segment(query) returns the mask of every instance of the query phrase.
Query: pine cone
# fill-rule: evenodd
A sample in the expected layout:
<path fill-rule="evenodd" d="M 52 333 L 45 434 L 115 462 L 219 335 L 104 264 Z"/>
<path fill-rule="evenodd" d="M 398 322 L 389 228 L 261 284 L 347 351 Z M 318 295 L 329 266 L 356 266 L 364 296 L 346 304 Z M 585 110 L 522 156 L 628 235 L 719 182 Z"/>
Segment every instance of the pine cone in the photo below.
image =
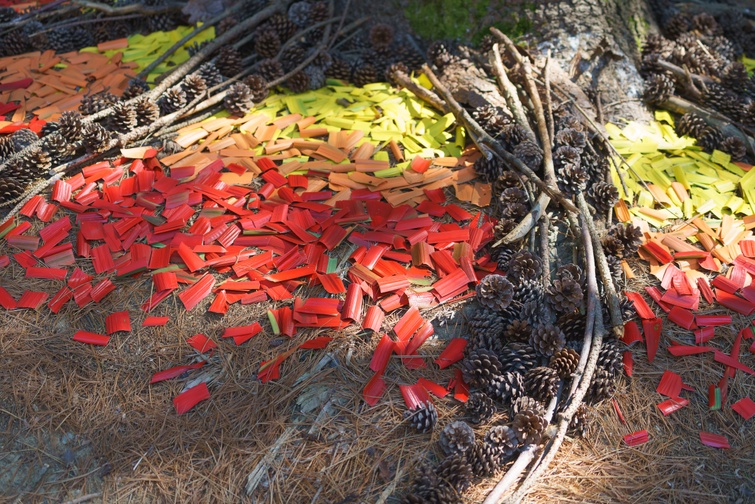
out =
<path fill-rule="evenodd" d="M 572 349 L 568 348 L 563 348 L 555 353 L 550 359 L 549 366 L 557 372 L 559 378 L 564 379 L 569 379 L 576 370 L 578 366 L 580 358 L 579 353 Z"/>
<path fill-rule="evenodd" d="M 309 78 L 309 89 L 311 90 L 318 89 L 325 86 L 326 82 L 325 72 L 321 68 L 316 66 L 312 64 L 306 67 L 303 71 Z"/>
<path fill-rule="evenodd" d="M 500 128 L 498 138 L 508 150 L 513 150 L 514 147 L 525 140 L 530 140 L 529 132 L 522 126 L 514 123 L 504 125 Z"/>
<path fill-rule="evenodd" d="M 467 458 L 465 453 L 461 453 L 447 456 L 443 459 L 436 468 L 435 472 L 441 481 L 445 482 L 458 492 L 462 492 L 468 488 L 471 483 L 473 474 L 472 467 Z"/>
<path fill-rule="evenodd" d="M 748 79 L 749 77 L 745 66 L 741 61 L 736 61 L 731 63 L 725 68 L 721 78 L 721 84 L 729 90 L 739 94 L 745 93 L 747 89 Z"/>
<path fill-rule="evenodd" d="M 243 69 L 242 57 L 239 51 L 232 46 L 225 46 L 219 50 L 218 55 L 215 61 L 215 66 L 222 76 L 229 78 L 239 74 Z"/>
<path fill-rule="evenodd" d="M 455 421 L 446 425 L 441 432 L 439 439 L 439 444 L 446 455 L 464 452 L 474 446 L 475 442 L 475 435 L 473 430 L 465 421 Z"/>
<path fill-rule="evenodd" d="M 648 103 L 654 105 L 660 105 L 667 101 L 670 97 L 674 95 L 675 87 L 674 83 L 670 78 L 663 74 L 655 74 L 648 78 L 645 83 L 645 88 L 643 96 Z"/>
<path fill-rule="evenodd" d="M 332 58 L 332 63 L 326 71 L 326 75 L 335 79 L 347 81 L 351 80 L 351 64 L 346 60 L 337 56 Z"/>
<path fill-rule="evenodd" d="M 82 100 L 79 106 L 79 111 L 84 115 L 92 115 L 111 106 L 118 101 L 118 98 L 110 93 L 103 92 L 93 95 L 85 95 Z"/>
<path fill-rule="evenodd" d="M 260 62 L 257 69 L 260 75 L 268 81 L 273 81 L 283 76 L 284 72 L 282 65 L 278 61 L 271 59 L 265 59 Z"/>
<path fill-rule="evenodd" d="M 729 136 L 722 141 L 717 149 L 730 155 L 733 161 L 740 161 L 747 155 L 746 147 L 743 140 L 739 137 Z"/>
<path fill-rule="evenodd" d="M 736 120 L 740 119 L 744 104 L 737 94 L 730 91 L 719 84 L 715 83 L 708 83 L 702 94 L 703 102 L 731 118 Z"/>
<path fill-rule="evenodd" d="M 258 30 L 254 42 L 254 50 L 261 58 L 275 58 L 280 50 L 281 48 L 281 40 L 277 32 L 272 29 L 264 29 L 262 30 Z"/>
<path fill-rule="evenodd" d="M 708 152 L 712 152 L 714 150 L 723 142 L 724 138 L 723 134 L 716 128 L 712 127 L 707 127 L 704 131 L 701 137 L 697 140 L 697 144 L 702 147 L 704 151 Z"/>
<path fill-rule="evenodd" d="M 0 136 L 0 159 L 5 159 L 11 156 L 15 151 L 15 150 L 12 138 L 8 135 L 9 136 Z"/>
<path fill-rule="evenodd" d="M 427 60 L 433 65 L 437 67 L 440 72 L 456 58 L 450 53 L 448 46 L 443 41 L 435 41 L 428 47 L 427 56 Z"/>
<path fill-rule="evenodd" d="M 543 308 L 542 303 L 535 301 L 529 301 L 521 306 L 519 313 L 531 326 L 536 327 L 548 323 L 548 313 Z"/>
<path fill-rule="evenodd" d="M 191 102 L 191 101 L 205 93 L 208 88 L 206 80 L 198 73 L 193 73 L 185 77 L 181 86 L 186 95 L 187 102 Z"/>
<path fill-rule="evenodd" d="M 624 254 L 635 254 L 642 243 L 643 233 L 639 228 L 631 224 L 616 223 L 609 231 L 609 235 L 614 236 L 622 242 L 624 246 Z"/>
<path fill-rule="evenodd" d="M 586 396 L 587 401 L 593 404 L 597 403 L 603 400 L 611 398 L 614 394 L 616 390 L 615 378 L 611 376 L 607 370 L 596 368 L 595 372 L 593 375 L 591 383 Z"/>
<path fill-rule="evenodd" d="M 534 142 L 527 140 L 518 143 L 514 149 L 513 154 L 527 166 L 534 171 L 538 170 L 543 160 L 543 153 L 539 146 Z"/>
<path fill-rule="evenodd" d="M 672 40 L 691 30 L 692 25 L 688 15 L 681 13 L 676 13 L 664 23 L 663 29 L 667 37 Z"/>
<path fill-rule="evenodd" d="M 104 127 L 97 123 L 89 123 L 84 126 L 83 133 L 83 144 L 88 153 L 95 153 L 102 152 L 108 149 L 110 140 L 110 136 L 108 132 Z"/>
<path fill-rule="evenodd" d="M 572 279 L 578 282 L 580 286 L 584 285 L 584 278 L 582 268 L 576 264 L 572 263 L 568 263 L 561 266 L 557 269 L 555 274 L 555 278 L 562 280 L 566 278 Z"/>
<path fill-rule="evenodd" d="M 297 31 L 297 25 L 287 16 L 279 13 L 273 15 L 269 18 L 268 25 L 275 33 L 279 37 L 279 41 L 286 41 L 295 35 Z"/>
<path fill-rule="evenodd" d="M 566 339 L 564 334 L 558 327 L 551 325 L 542 325 L 535 328 L 530 339 L 530 345 L 538 351 L 542 356 L 550 357 L 559 350 L 564 347 Z"/>
<path fill-rule="evenodd" d="M 579 164 L 566 164 L 561 167 L 557 175 L 557 181 L 565 193 L 570 194 L 577 194 L 586 188 L 586 184 L 589 178 L 589 174 L 586 169 Z"/>
<path fill-rule="evenodd" d="M 532 301 L 540 303 L 544 299 L 545 291 L 543 285 L 539 279 L 535 278 L 536 279 L 527 279 L 520 281 L 516 288 L 514 295 L 514 300 L 521 305 L 524 305 Z"/>
<path fill-rule="evenodd" d="M 472 422 L 476 424 L 489 420 L 496 412 L 496 407 L 492 399 L 485 394 L 480 392 L 474 392 L 470 394 L 466 404 L 466 411 Z"/>
<path fill-rule="evenodd" d="M 556 133 L 555 138 L 556 144 L 559 146 L 567 146 L 576 149 L 581 153 L 586 145 L 586 138 L 584 133 L 579 130 L 571 128 L 562 128 Z"/>
<path fill-rule="evenodd" d="M 298 72 L 290 77 L 286 82 L 286 84 L 292 92 L 297 93 L 302 93 L 310 89 L 310 80 L 308 75 L 304 72 Z"/>
<path fill-rule="evenodd" d="M 369 33 L 370 42 L 373 48 L 378 49 L 386 49 L 393 43 L 394 31 L 391 26 L 383 23 L 374 25 Z"/>
<path fill-rule="evenodd" d="M 493 156 L 489 160 L 483 155 L 474 162 L 474 168 L 477 174 L 485 181 L 491 181 L 495 180 L 504 173 L 504 166 L 501 160 L 497 156 Z"/>
<path fill-rule="evenodd" d="M 168 89 L 161 97 L 158 101 L 159 106 L 163 115 L 171 114 L 185 107 L 186 103 L 186 95 L 179 85 Z"/>
<path fill-rule="evenodd" d="M 565 108 L 565 113 L 557 119 L 557 125 L 559 130 L 566 129 L 573 129 L 584 133 L 585 126 L 579 118 L 567 110 Z"/>
<path fill-rule="evenodd" d="M 623 269 L 620 258 L 614 255 L 606 255 L 606 258 L 611 276 L 614 284 L 618 284 L 622 281 L 623 277 Z"/>
<path fill-rule="evenodd" d="M 228 16 L 220 21 L 216 26 L 216 36 L 219 36 L 233 28 L 237 25 L 237 21 L 234 17 Z"/>
<path fill-rule="evenodd" d="M 18 163 L 23 171 L 30 174 L 35 178 L 43 176 L 51 167 L 51 155 L 39 146 L 35 146 L 20 155 Z"/>
<path fill-rule="evenodd" d="M 287 48 L 283 51 L 279 59 L 280 62 L 286 72 L 289 72 L 299 65 L 306 57 L 306 50 L 298 44 Z"/>
<path fill-rule="evenodd" d="M 504 246 L 501 246 L 494 249 L 491 253 L 497 262 L 499 270 L 504 270 L 508 269 L 510 261 L 516 253 L 516 251 L 508 247 Z"/>
<path fill-rule="evenodd" d="M 83 126 L 81 114 L 75 111 L 67 111 L 62 113 L 58 123 L 58 131 L 63 138 L 69 142 L 74 142 L 82 138 L 82 130 Z"/>
<path fill-rule="evenodd" d="M 501 363 L 495 352 L 485 349 L 477 349 L 470 352 L 467 356 L 461 363 L 461 367 L 465 382 L 473 386 L 481 388 L 485 388 L 495 376 L 501 374 Z"/>
<path fill-rule="evenodd" d="M 526 409 L 519 412 L 513 419 L 512 427 L 515 431 L 518 439 L 521 445 L 540 444 L 547 425 L 545 418 L 536 411 L 530 409 Z"/>
<path fill-rule="evenodd" d="M 545 402 L 549 401 L 558 391 L 559 374 L 555 369 L 543 366 L 534 368 L 528 371 L 524 376 L 523 380 L 524 390 L 526 395 L 540 401 Z"/>
<path fill-rule="evenodd" d="M 156 14 L 147 18 L 147 24 L 149 32 L 166 32 L 171 31 L 175 29 L 177 25 L 175 21 L 171 15 L 167 14 Z"/>
<path fill-rule="evenodd" d="M 559 279 L 554 279 L 548 289 L 548 298 L 550 303 L 557 312 L 574 312 L 580 305 L 583 298 L 583 292 L 578 281 L 571 278 L 566 277 Z"/>
<path fill-rule="evenodd" d="M 197 72 L 205 81 L 208 88 L 213 87 L 223 82 L 223 77 L 217 67 L 211 62 L 207 62 L 200 66 Z M 260 64 L 259 68 L 261 73 L 262 66 L 268 60 L 263 60 Z"/>
<path fill-rule="evenodd" d="M 225 108 L 233 115 L 240 117 L 242 117 L 248 113 L 254 106 L 252 99 L 252 93 L 249 87 L 245 84 L 241 83 L 237 83 L 230 86 L 223 101 Z"/>
<path fill-rule="evenodd" d="M 377 70 L 373 65 L 369 64 L 365 64 L 360 66 L 356 68 L 353 74 L 353 78 L 354 84 L 360 87 L 371 83 L 379 81 L 379 74 Z"/>
<path fill-rule="evenodd" d="M 584 339 L 585 327 L 585 316 L 578 312 L 564 314 L 558 318 L 558 325 L 564 333 L 567 341 L 581 341 Z"/>
<path fill-rule="evenodd" d="M 587 405 L 583 403 L 577 409 L 569 425 L 567 432 L 570 436 L 577 437 L 584 437 L 587 429 L 590 413 L 590 409 Z"/>
<path fill-rule="evenodd" d="M 517 450 L 519 443 L 515 430 L 509 426 L 503 425 L 498 425 L 489 429 L 485 436 L 485 443 L 494 448 L 499 453 L 499 464 L 512 456 Z"/>
<path fill-rule="evenodd" d="M 48 121 L 42 127 L 40 134 L 43 137 L 47 136 L 53 133 L 57 133 L 60 128 L 59 122 L 53 121 Z M 0 137 L 0 158 L 4 157 L 3 156 L 3 152 L 2 139 L 6 137 Z"/>
<path fill-rule="evenodd" d="M 309 2 L 304 0 L 292 3 L 288 9 L 288 17 L 297 27 L 302 28 L 311 23 L 310 16 L 310 11 L 311 7 Z"/>
<path fill-rule="evenodd" d="M 722 28 L 711 14 L 703 12 L 695 15 L 692 19 L 692 28 L 702 35 L 711 36 L 719 35 L 723 33 Z"/>
<path fill-rule="evenodd" d="M 53 160 L 57 161 L 65 158 L 74 153 L 74 146 L 68 142 L 59 134 L 52 134 L 43 138 L 42 145 L 42 149 L 50 155 Z"/>
<path fill-rule="evenodd" d="M 22 196 L 26 187 L 17 181 L 9 178 L 0 177 L 0 207 L 16 200 Z"/>
<path fill-rule="evenodd" d="M 589 151 L 583 151 L 581 155 L 581 161 L 580 166 L 585 169 L 588 175 L 588 180 L 593 181 L 601 181 L 605 180 L 606 173 L 610 172 L 607 160 L 605 157 L 593 154 Z"/>
<path fill-rule="evenodd" d="M 686 113 L 676 122 L 676 131 L 679 136 L 688 136 L 696 139 L 701 137 L 704 131 L 708 126 L 707 122 L 700 116 L 694 113 Z"/>
<path fill-rule="evenodd" d="M 396 76 L 399 72 L 410 76 L 411 70 L 402 62 L 398 61 L 389 65 L 386 69 L 384 74 L 387 81 L 399 87 L 401 87 L 397 80 Z"/>
<path fill-rule="evenodd" d="M 612 209 L 619 199 L 619 193 L 617 188 L 613 184 L 603 181 L 599 181 L 594 183 L 588 191 L 588 195 L 592 201 L 593 204 L 599 212 L 604 214 Z"/>
<path fill-rule="evenodd" d="M 472 466 L 472 472 L 477 477 L 485 477 L 493 475 L 500 466 L 501 462 L 500 452 L 493 446 L 485 442 L 477 442 L 467 457 Z"/>
<path fill-rule="evenodd" d="M 511 278 L 514 283 L 517 283 L 527 279 L 538 279 L 542 274 L 542 263 L 540 258 L 526 250 L 521 250 L 514 255 L 509 263 L 509 268 L 506 275 Z"/>
<path fill-rule="evenodd" d="M 121 133 L 127 133 L 133 130 L 137 124 L 137 116 L 134 107 L 123 102 L 120 102 L 113 105 L 113 113 L 109 118 L 109 125 L 111 130 Z"/>
<path fill-rule="evenodd" d="M 514 400 L 522 395 L 523 391 L 523 386 L 522 375 L 518 373 L 512 373 L 508 372 L 494 377 L 489 383 L 487 390 L 488 395 L 498 401 L 505 403 Z"/>
<path fill-rule="evenodd" d="M 129 100 L 141 95 L 146 92 L 148 92 L 150 88 L 146 81 L 139 79 L 132 79 L 124 91 L 122 95 L 122 100 Z"/>
<path fill-rule="evenodd" d="M 9 7 L 0 7 L 0 23 L 7 23 L 11 21 L 16 18 L 18 14 L 13 8 Z"/>
<path fill-rule="evenodd" d="M 503 339 L 508 342 L 521 342 L 525 343 L 528 342 L 532 332 L 532 328 L 526 320 L 513 320 L 504 331 L 503 335 Z"/>
<path fill-rule="evenodd" d="M 485 307 L 481 307 L 467 318 L 467 327 L 472 337 L 470 339 L 470 348 L 474 349 L 481 348 L 487 349 L 495 352 L 499 351 L 502 345 L 501 336 L 506 323 L 505 317 L 496 310 L 489 309 Z"/>
<path fill-rule="evenodd" d="M 476 293 L 477 301 L 482 305 L 492 309 L 501 310 L 505 309 L 512 301 L 514 293 L 514 287 L 503 275 L 491 274 L 484 277 L 476 287 Z"/>
<path fill-rule="evenodd" d="M 601 243 L 603 248 L 606 255 L 611 256 L 618 258 L 623 258 L 624 254 L 624 245 L 622 241 L 617 237 L 613 235 L 609 234 L 602 238 Z"/>
<path fill-rule="evenodd" d="M 458 493 L 449 485 L 441 481 L 438 486 L 427 489 L 421 492 L 413 492 L 405 497 L 402 502 L 405 504 L 461 504 L 462 500 Z"/>
<path fill-rule="evenodd" d="M 611 378 L 616 377 L 623 369 L 623 351 L 618 340 L 610 339 L 604 341 L 601 347 L 596 368 L 606 371 Z"/>
<path fill-rule="evenodd" d="M 533 398 L 528 396 L 521 396 L 512 402 L 510 409 L 510 417 L 513 418 L 519 413 L 526 410 L 535 411 L 538 415 L 545 416 L 545 409 L 540 402 Z"/>
<path fill-rule="evenodd" d="M 11 138 L 15 152 L 20 152 L 27 147 L 37 142 L 39 138 L 36 133 L 27 128 L 23 128 L 12 133 Z"/>
<path fill-rule="evenodd" d="M 263 101 L 268 96 L 269 92 L 267 85 L 269 84 L 266 79 L 260 75 L 256 74 L 253 74 L 246 77 L 243 81 L 249 88 L 252 93 L 252 100 L 256 103 Z"/>
<path fill-rule="evenodd" d="M 404 419 L 409 421 L 413 427 L 422 433 L 432 431 L 437 422 L 438 417 L 437 412 L 432 402 L 428 401 L 419 404 L 418 407 L 412 410 L 408 410 L 404 412 Z"/>
<path fill-rule="evenodd" d="M 504 346 L 500 356 L 500 361 L 502 364 L 501 374 L 508 372 L 522 374 L 538 365 L 539 358 L 536 350 L 528 344 L 524 343 L 513 342 Z"/>
<path fill-rule="evenodd" d="M 134 108 L 136 115 L 137 125 L 142 126 L 154 123 L 160 117 L 160 109 L 158 105 L 151 101 L 146 97 L 142 97 L 136 101 Z"/>

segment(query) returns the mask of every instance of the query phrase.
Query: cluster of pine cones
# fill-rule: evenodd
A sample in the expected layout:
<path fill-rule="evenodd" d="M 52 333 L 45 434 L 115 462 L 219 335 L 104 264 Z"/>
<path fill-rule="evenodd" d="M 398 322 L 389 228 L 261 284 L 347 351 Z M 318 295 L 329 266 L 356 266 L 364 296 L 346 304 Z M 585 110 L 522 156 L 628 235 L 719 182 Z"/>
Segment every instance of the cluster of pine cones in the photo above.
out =
<path fill-rule="evenodd" d="M 732 120 L 750 127 L 755 127 L 755 76 L 749 76 L 743 63 L 739 60 L 743 54 L 755 55 L 755 33 L 750 23 L 726 17 L 717 21 L 712 15 L 703 13 L 693 16 L 677 13 L 667 19 L 663 29 L 664 35 L 650 35 L 643 45 L 641 70 L 645 79 L 645 98 L 651 105 L 661 105 L 672 96 L 676 94 L 692 99 L 680 77 L 658 65 L 661 60 L 688 70 L 699 77 L 697 84 L 701 89 L 701 103 L 723 114 Z M 708 125 L 703 118 L 693 114 L 686 114 L 678 124 L 677 133 L 695 138 L 700 146 L 707 152 L 717 149 L 730 154 L 734 160 L 742 160 L 746 154 L 745 144 L 739 137 L 725 136 L 718 129 Z"/>
<path fill-rule="evenodd" d="M 73 10 L 67 8 L 55 13 L 50 13 L 42 20 L 32 19 L 0 39 L 0 56 L 10 56 L 33 51 L 42 51 L 50 49 L 62 53 L 96 45 L 106 41 L 127 37 L 135 33 L 147 33 L 172 30 L 185 21 L 179 9 L 167 12 L 124 19 L 120 16 L 108 17 L 97 11 Z M 168 0 L 110 0 L 103 3 L 116 7 L 137 3 L 150 7 L 167 6 Z M 0 11 L 0 23 L 12 22 L 21 15 L 15 10 L 9 7 L 2 7 Z M 90 19 L 97 21 L 81 24 L 80 21 Z M 74 26 L 65 25 L 79 23 Z"/>
<path fill-rule="evenodd" d="M 243 71 L 245 62 L 253 62 L 254 73 L 243 82 L 252 92 L 296 69 L 304 60 L 312 56 L 323 35 L 323 28 L 312 28 L 328 19 L 328 7 L 325 1 L 300 0 L 291 4 L 286 14 L 276 14 L 256 29 L 250 41 L 237 48 L 229 46 L 223 49 L 214 61 L 223 76 L 232 77 Z M 404 35 L 396 34 L 390 25 L 378 23 L 366 29 L 334 39 L 331 50 L 317 54 L 309 65 L 290 76 L 284 84 L 295 93 L 324 87 L 327 78 L 343 80 L 359 86 L 374 82 L 388 80 L 394 70 L 399 69 L 408 72 L 419 68 L 424 62 L 424 58 L 413 49 Z M 236 25 L 235 20 L 225 20 L 217 29 L 220 34 Z M 336 31 L 333 26 L 331 36 Z"/>

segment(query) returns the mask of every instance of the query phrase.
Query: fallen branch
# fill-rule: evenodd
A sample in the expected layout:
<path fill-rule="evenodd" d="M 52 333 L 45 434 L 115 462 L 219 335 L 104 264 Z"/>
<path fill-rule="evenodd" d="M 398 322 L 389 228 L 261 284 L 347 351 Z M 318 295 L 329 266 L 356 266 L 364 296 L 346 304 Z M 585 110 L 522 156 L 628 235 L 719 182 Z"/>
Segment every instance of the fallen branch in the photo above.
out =
<path fill-rule="evenodd" d="M 490 62 L 492 70 L 498 82 L 501 93 L 505 99 L 513 115 L 516 122 L 525 128 L 534 139 L 534 133 L 525 114 L 523 107 L 516 88 L 509 78 L 503 65 L 498 47 L 498 44 L 494 44 L 491 53 Z"/>
<path fill-rule="evenodd" d="M 99 11 L 107 15 L 113 15 L 137 13 L 147 15 L 158 14 L 166 12 L 182 10 L 184 3 L 168 3 L 152 6 L 148 6 L 141 3 L 135 3 L 117 7 L 102 3 L 88 0 L 74 0 L 74 4 L 84 8 L 87 8 Z"/>
<path fill-rule="evenodd" d="M 568 211 L 577 213 L 577 209 L 572 202 L 557 189 L 546 183 L 519 159 L 507 151 L 494 139 L 482 129 L 479 125 L 460 105 L 451 95 L 450 91 L 441 83 L 437 77 L 427 65 L 423 65 L 422 70 L 443 98 L 447 105 L 458 121 L 465 125 L 472 134 L 474 139 L 483 152 L 491 151 L 513 168 L 524 175 L 541 190 L 546 193 Z"/>

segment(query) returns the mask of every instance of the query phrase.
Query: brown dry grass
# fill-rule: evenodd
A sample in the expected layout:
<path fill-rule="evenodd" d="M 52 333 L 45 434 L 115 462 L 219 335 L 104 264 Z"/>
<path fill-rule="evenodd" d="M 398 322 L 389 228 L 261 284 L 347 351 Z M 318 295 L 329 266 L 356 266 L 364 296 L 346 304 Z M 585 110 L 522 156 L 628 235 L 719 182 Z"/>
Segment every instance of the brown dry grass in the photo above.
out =
<path fill-rule="evenodd" d="M 104 502 L 377 502 L 405 488 L 415 465 L 436 455 L 438 430 L 430 436 L 413 433 L 400 421 L 403 405 L 397 383 L 412 383 L 421 375 L 445 384 L 451 374 L 430 368 L 419 373 L 392 362 L 386 375 L 390 390 L 375 408 L 361 402 L 361 390 L 371 375 L 367 366 L 377 339 L 350 331 L 328 335 L 336 337 L 327 350 L 297 352 L 282 365 L 282 379 L 264 385 L 255 380 L 259 364 L 314 334 L 300 334 L 292 341 L 275 337 L 267 330 L 239 348 L 224 340 L 208 365 L 188 377 L 148 386 L 150 376 L 156 371 L 197 359 L 184 339 L 200 331 L 216 339 L 224 327 L 264 320 L 266 306 L 232 307 L 224 318 L 206 312 L 209 299 L 188 314 L 177 300 L 166 301 L 154 313 L 173 317 L 164 328 L 141 328 L 138 304 L 149 294 L 148 280 L 125 281 L 100 304 L 79 309 L 70 302 L 57 316 L 46 310 L 0 312 L 0 349 L 3 371 L 0 375 L 0 448 L 18 449 L 19 442 L 36 439 L 22 463 L 32 467 L 47 463 L 51 468 L 39 482 L 31 477 L 2 492 L 10 502 L 23 490 L 23 502 L 60 501 L 99 491 Z M 548 473 L 527 498 L 531 502 L 735 502 L 742 488 L 754 489 L 755 461 L 751 455 L 751 427 L 727 407 L 721 412 L 707 412 L 707 385 L 718 380 L 723 370 L 708 355 L 674 359 L 661 349 L 654 363 L 648 364 L 640 347 L 635 353 L 635 377 L 617 397 L 629 425 L 621 425 L 609 403 L 598 408 L 587 440 L 567 442 Z M 664 369 L 676 371 L 698 392 L 685 394 L 692 404 L 665 419 L 654 405 L 663 399 L 654 390 Z M 116 334 L 107 348 L 94 348 L 69 340 L 78 328 L 103 333 L 106 314 L 126 308 L 132 313 L 133 332 Z M 182 417 L 175 414 L 171 400 L 189 381 L 207 379 L 213 397 Z M 26 280 L 19 266 L 10 266 L 2 272 L 2 284 L 17 298 L 24 289 L 56 291 L 56 282 Z M 64 448 L 55 439 L 64 433 L 74 433 L 88 448 L 72 463 L 66 462 Z M 697 438 L 699 429 L 727 435 L 733 447 L 725 452 L 702 446 Z M 754 379 L 741 373 L 730 384 L 728 404 L 746 395 L 755 396 Z M 273 448 L 277 450 L 251 498 L 245 494 L 246 478 Z M 650 431 L 650 443 L 630 449 L 621 443 L 623 434 L 642 429 Z M 453 400 L 438 400 L 441 426 L 464 412 Z M 492 480 L 477 486 L 466 496 L 469 502 L 481 501 Z M 718 330 L 718 343 L 728 351 L 735 332 Z M 689 334 L 676 333 L 667 324 L 671 336 L 689 342 Z M 438 353 L 438 346 L 429 344 L 424 353 Z M 632 289 L 650 281 L 642 277 Z M 736 329 L 748 322 L 739 317 Z"/>

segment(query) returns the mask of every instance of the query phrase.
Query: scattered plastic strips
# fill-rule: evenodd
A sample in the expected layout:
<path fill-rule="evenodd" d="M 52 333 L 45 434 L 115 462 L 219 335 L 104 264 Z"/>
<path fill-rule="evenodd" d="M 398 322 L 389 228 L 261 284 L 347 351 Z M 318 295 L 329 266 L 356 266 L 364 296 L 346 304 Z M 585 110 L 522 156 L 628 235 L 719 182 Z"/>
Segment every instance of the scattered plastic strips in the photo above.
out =
<path fill-rule="evenodd" d="M 682 388 L 682 381 L 681 376 L 673 372 L 666 370 L 662 376 L 657 388 L 657 392 L 673 399 L 679 398 Z"/>
<path fill-rule="evenodd" d="M 189 411 L 200 402 L 210 398 L 210 393 L 206 384 L 203 382 L 183 392 L 174 398 L 173 401 L 176 412 L 179 415 L 183 414 Z"/>
<path fill-rule="evenodd" d="M 130 332 L 131 330 L 130 316 L 128 311 L 119 311 L 111 314 L 107 316 L 105 322 L 107 335 L 111 335 L 116 332 Z"/>
<path fill-rule="evenodd" d="M 164 316 L 163 317 L 157 316 L 147 316 L 144 320 L 141 327 L 155 327 L 164 326 L 170 319 L 170 317 Z"/>
<path fill-rule="evenodd" d="M 373 354 L 370 365 L 370 369 L 377 373 L 382 373 L 386 368 L 394 349 L 394 343 L 387 334 L 384 333 Z"/>
<path fill-rule="evenodd" d="M 655 318 L 651 319 L 643 319 L 642 324 L 645 337 L 648 360 L 648 362 L 652 362 L 656 356 L 659 346 L 662 327 L 662 320 L 659 318 Z"/>
<path fill-rule="evenodd" d="M 217 344 L 205 335 L 200 333 L 187 339 L 187 343 L 196 350 L 201 353 L 205 353 L 217 348 Z"/>
<path fill-rule="evenodd" d="M 681 398 L 674 399 L 669 399 L 656 405 L 664 415 L 667 416 L 676 411 L 688 405 L 689 404 L 689 400 Z"/>
<path fill-rule="evenodd" d="M 150 380 L 150 384 L 152 384 L 171 379 L 178 377 L 189 371 L 200 368 L 206 364 L 206 361 L 201 361 L 194 364 L 177 366 L 155 373 Z"/>
<path fill-rule="evenodd" d="M 365 402 L 371 406 L 375 406 L 384 393 L 387 388 L 385 381 L 384 381 L 382 373 L 375 373 L 366 385 L 363 391 L 363 397 Z"/>

